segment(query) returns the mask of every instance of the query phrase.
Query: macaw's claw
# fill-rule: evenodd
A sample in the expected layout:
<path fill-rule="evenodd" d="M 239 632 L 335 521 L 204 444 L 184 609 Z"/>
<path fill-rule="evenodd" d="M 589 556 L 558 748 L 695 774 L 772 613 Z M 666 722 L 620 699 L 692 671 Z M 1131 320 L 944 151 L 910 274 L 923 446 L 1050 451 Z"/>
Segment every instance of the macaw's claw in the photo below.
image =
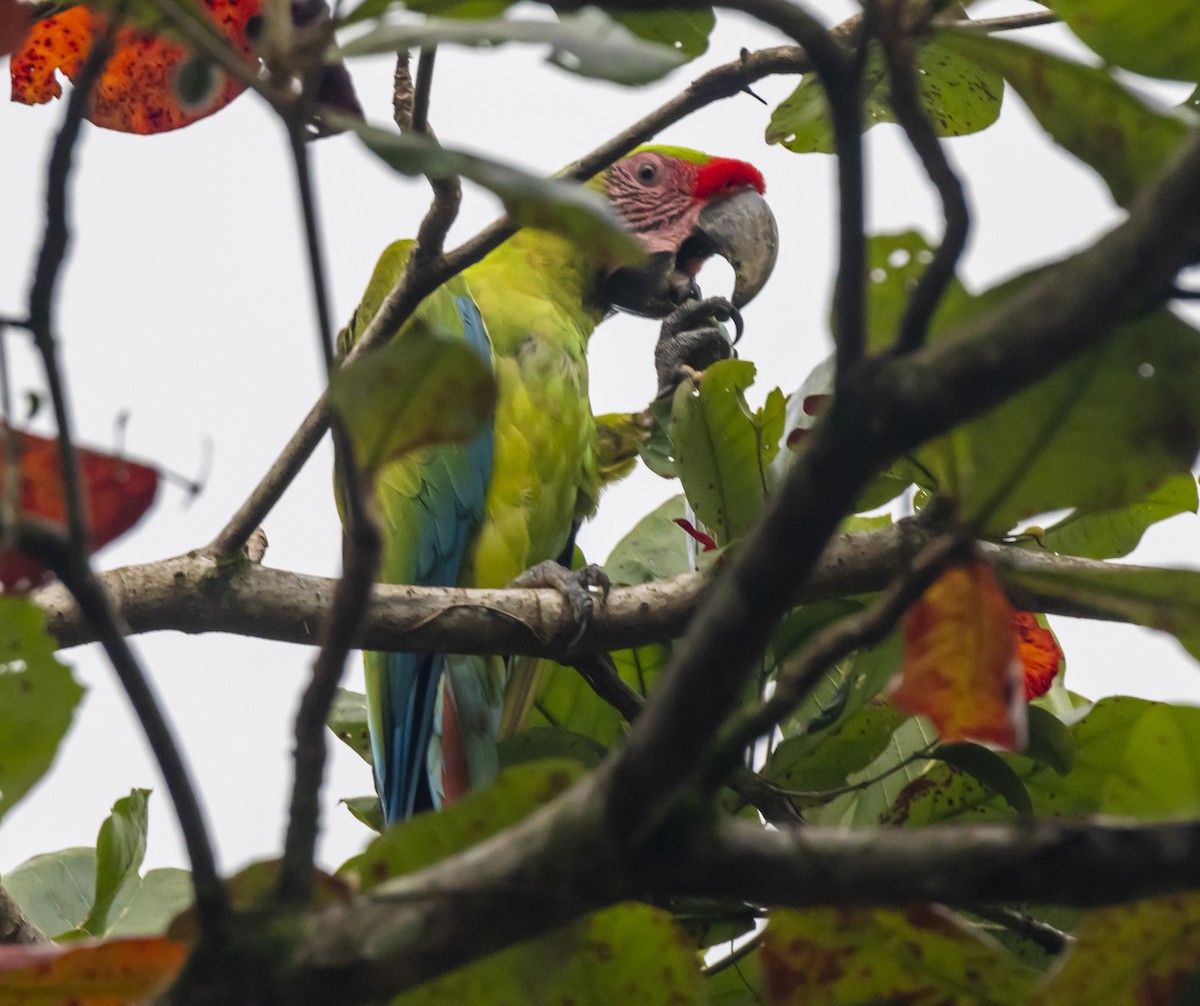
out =
<path fill-rule="evenodd" d="M 589 564 L 577 570 L 570 570 L 552 559 L 538 564 L 521 574 L 510 583 L 509 587 L 532 588 L 553 588 L 561 593 L 569 607 L 577 629 L 567 644 L 568 650 L 578 644 L 591 626 L 594 613 L 595 595 L 599 593 L 601 605 L 606 603 L 611 587 L 611 582 L 606 572 L 597 565 Z"/>
<path fill-rule="evenodd" d="M 719 297 L 689 301 L 680 306 L 663 322 L 655 352 L 655 360 L 658 383 L 657 398 L 670 396 L 688 371 L 701 371 L 713 363 L 733 356 L 733 347 L 741 337 L 744 327 L 742 316 L 729 300 Z M 731 342 L 721 323 L 730 321 L 734 323 L 735 335 Z"/>

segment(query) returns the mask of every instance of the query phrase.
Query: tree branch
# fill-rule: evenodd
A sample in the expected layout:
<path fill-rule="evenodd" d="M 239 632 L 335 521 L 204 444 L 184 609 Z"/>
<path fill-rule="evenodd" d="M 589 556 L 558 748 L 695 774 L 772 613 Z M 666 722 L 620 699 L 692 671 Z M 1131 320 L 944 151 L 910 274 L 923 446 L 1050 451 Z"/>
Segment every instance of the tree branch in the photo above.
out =
<path fill-rule="evenodd" d="M 1200 886 L 1200 822 L 1148 825 L 1035 820 L 1009 825 L 953 825 L 916 829 L 844 829 L 807 827 L 768 831 L 742 822 L 731 822 L 697 842 L 692 855 L 682 852 L 674 862 L 662 864 L 667 875 L 657 882 L 684 895 L 743 901 L 764 906 L 802 908 L 823 905 L 902 905 L 931 901 L 969 910 L 981 903 L 1033 902 L 1090 907 L 1114 904 Z"/>
<path fill-rule="evenodd" d="M 132 633 L 171 630 L 189 633 L 221 632 L 316 646 L 319 627 L 327 616 L 337 580 L 257 566 L 249 562 L 219 561 L 204 552 L 195 552 L 173 558 L 109 571 L 100 575 Z M 526 654 L 538 656 L 564 656 L 572 622 L 558 591 L 535 589 L 486 590 L 377 585 L 353 644 L 366 649 Z M 565 655 L 567 660 L 682 636 L 708 583 L 696 573 L 667 580 L 613 590 L 578 645 Z M 927 532 L 905 526 L 838 536 L 825 551 L 807 583 L 793 598 L 797 604 L 881 590 L 932 536 Z M 1127 614 L 1096 599 L 1078 601 L 1020 583 L 1021 575 L 1061 572 L 1098 572 L 1113 568 L 1109 563 L 1050 554 L 1007 545 L 979 544 L 984 556 L 995 566 L 1014 605 L 1024 610 L 1124 622 Z M 95 636 L 65 587 L 50 584 L 32 595 L 46 613 L 47 628 L 63 647 L 94 641 Z M 1121 570 L 1145 568 L 1122 564 Z"/>
<path fill-rule="evenodd" d="M 0 945 L 27 945 L 48 944 L 53 941 L 27 917 L 19 904 L 13 900 L 4 888 L 0 886 Z"/>

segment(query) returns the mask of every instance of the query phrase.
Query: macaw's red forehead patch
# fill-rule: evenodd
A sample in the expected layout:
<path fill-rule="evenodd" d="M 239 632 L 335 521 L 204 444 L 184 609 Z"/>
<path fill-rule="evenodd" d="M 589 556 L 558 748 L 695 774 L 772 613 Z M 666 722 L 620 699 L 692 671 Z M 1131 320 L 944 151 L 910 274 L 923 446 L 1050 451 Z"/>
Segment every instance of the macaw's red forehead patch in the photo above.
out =
<path fill-rule="evenodd" d="M 765 193 L 765 181 L 760 171 L 751 164 L 738 160 L 718 157 L 710 160 L 699 168 L 695 186 L 695 199 L 706 199 L 711 195 L 725 191 L 733 191 L 749 187 L 753 188 L 761 194 Z"/>
<path fill-rule="evenodd" d="M 157 133 L 185 126 L 222 108 L 245 89 L 243 85 L 216 66 L 197 57 L 182 43 L 147 32 L 123 27 L 116 34 L 113 53 L 93 89 L 87 117 L 98 126 L 138 134 Z M 106 16 L 81 5 L 35 23 L 11 59 L 12 100 L 29 104 L 44 103 L 63 94 L 58 72 L 73 80 L 81 70 L 94 43 L 105 32 L 108 22 Z M 260 11 L 261 0 L 200 0 L 214 24 L 251 66 L 257 61 L 246 33 L 247 25 Z"/>

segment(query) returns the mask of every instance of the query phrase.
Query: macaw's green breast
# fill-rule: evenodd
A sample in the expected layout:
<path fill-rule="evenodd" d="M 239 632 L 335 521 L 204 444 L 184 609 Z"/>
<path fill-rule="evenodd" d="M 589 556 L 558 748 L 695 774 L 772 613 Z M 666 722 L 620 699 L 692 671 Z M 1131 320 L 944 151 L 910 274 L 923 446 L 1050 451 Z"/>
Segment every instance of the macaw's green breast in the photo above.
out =
<path fill-rule="evenodd" d="M 464 573 L 463 584 L 489 587 L 502 586 L 534 564 L 561 555 L 575 523 L 593 512 L 599 495 L 596 450 L 596 430 L 588 396 L 586 352 L 588 338 L 603 313 L 594 296 L 601 268 L 570 244 L 545 233 L 523 231 L 464 275 L 471 294 L 480 308 L 494 349 L 499 396 L 494 426 L 494 464 L 482 521 Z"/>

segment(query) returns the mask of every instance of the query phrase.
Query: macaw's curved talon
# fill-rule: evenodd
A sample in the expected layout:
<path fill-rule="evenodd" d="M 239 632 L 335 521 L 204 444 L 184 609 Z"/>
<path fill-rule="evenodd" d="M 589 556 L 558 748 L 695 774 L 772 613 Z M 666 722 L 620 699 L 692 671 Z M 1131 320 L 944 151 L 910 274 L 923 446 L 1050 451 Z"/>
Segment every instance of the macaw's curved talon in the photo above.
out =
<path fill-rule="evenodd" d="M 682 379 L 691 371 L 701 371 L 715 362 L 734 356 L 733 347 L 743 334 L 744 324 L 741 314 L 729 300 L 720 296 L 684 303 L 663 322 L 655 352 L 656 373 L 658 378 L 657 398 L 671 396 Z M 720 323 L 732 321 L 736 335 L 731 342 Z"/>
<path fill-rule="evenodd" d="M 601 606 L 606 603 L 611 589 L 611 581 L 602 567 L 592 564 L 586 565 L 577 570 L 570 570 L 554 560 L 547 560 L 532 567 L 510 582 L 509 587 L 530 588 L 553 588 L 561 594 L 569 607 L 577 629 L 567 644 L 567 650 L 574 648 L 583 638 L 593 621 L 596 596 L 598 592 Z"/>

